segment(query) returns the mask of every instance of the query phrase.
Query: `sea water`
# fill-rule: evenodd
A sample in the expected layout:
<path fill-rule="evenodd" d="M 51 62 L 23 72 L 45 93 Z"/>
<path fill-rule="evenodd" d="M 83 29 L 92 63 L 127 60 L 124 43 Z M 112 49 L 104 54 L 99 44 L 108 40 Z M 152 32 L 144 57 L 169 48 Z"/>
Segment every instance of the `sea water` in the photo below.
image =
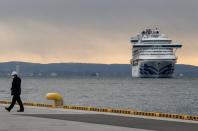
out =
<path fill-rule="evenodd" d="M 131 78 L 102 78 L 98 77 L 82 78 L 22 78 L 22 100 L 25 101 L 41 102 L 48 103 L 52 104 L 52 101 L 46 100 L 45 95 L 50 92 L 56 92 L 60 93 L 64 97 L 64 101 L 65 105 L 93 106 L 96 107 L 105 107 L 127 109 L 131 109 L 145 111 L 149 111 L 171 113 L 185 114 L 194 115 L 198 115 L 198 78 L 187 78 L 153 79 Z M 0 78 L 0 100 L 11 100 L 10 90 L 12 79 L 10 78 Z"/>

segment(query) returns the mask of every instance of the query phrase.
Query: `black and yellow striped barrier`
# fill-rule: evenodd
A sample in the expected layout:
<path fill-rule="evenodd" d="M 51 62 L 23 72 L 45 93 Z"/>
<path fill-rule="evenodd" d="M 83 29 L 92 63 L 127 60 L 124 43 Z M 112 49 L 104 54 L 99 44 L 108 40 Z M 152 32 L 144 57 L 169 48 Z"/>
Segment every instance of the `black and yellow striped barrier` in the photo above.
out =
<path fill-rule="evenodd" d="M 44 107 L 54 108 L 54 105 L 42 103 L 26 102 L 23 102 L 23 105 L 27 106 L 31 106 Z M 0 104 L 11 104 L 11 101 L 0 101 Z"/>
<path fill-rule="evenodd" d="M 164 118 L 181 119 L 185 120 L 189 120 L 198 121 L 198 116 L 185 115 L 175 114 L 164 113 L 156 112 L 147 112 L 131 110 L 116 109 L 108 108 L 99 108 L 93 107 L 77 106 L 72 106 L 67 105 L 63 106 L 63 109 L 69 109 L 78 110 L 87 111 L 104 112 L 112 113 L 123 114 L 133 115 L 142 116 L 157 117 Z M 29 106 L 43 107 L 52 108 L 57 108 L 54 105 L 41 103 L 28 102 L 24 102 L 24 105 Z M 8 101 L 0 101 L 0 104 L 9 104 L 12 102 Z"/>

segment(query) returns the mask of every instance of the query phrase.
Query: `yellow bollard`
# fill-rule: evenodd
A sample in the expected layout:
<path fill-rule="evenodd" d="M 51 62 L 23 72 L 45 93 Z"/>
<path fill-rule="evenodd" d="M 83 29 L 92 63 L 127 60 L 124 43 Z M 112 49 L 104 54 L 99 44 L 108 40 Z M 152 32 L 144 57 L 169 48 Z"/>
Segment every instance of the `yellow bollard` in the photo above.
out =
<path fill-rule="evenodd" d="M 50 100 L 54 100 L 54 107 L 63 107 L 63 97 L 58 93 L 47 93 L 46 95 L 46 99 Z"/>

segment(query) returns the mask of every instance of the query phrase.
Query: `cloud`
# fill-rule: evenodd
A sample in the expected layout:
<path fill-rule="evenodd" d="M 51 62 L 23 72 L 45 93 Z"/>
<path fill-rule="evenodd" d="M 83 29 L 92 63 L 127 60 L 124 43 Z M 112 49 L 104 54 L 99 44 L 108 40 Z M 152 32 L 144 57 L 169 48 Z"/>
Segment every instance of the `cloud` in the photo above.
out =
<path fill-rule="evenodd" d="M 198 17 L 195 12 L 198 12 L 198 1 L 194 0 L 165 0 L 122 0 L 124 1 L 116 0 L 55 0 L 19 0 L 15 1 L 9 0 L 4 1 L 0 1 L 0 44 L 1 52 L 0 61 L 20 60 L 45 63 L 54 62 L 83 62 L 106 63 L 128 63 L 131 56 L 130 44 L 129 41 L 130 37 L 135 35 L 143 29 L 149 27 L 158 27 L 166 34 L 175 41 L 178 41 L 185 46 L 178 52 L 179 56 L 179 63 L 186 63 L 198 65 L 198 62 L 192 59 L 189 63 L 189 58 L 194 58 L 198 55 L 196 51 L 198 47 L 196 34 L 198 33 L 197 27 Z"/>
<path fill-rule="evenodd" d="M 130 56 L 125 56 L 128 55 L 130 53 L 130 48 L 126 49 L 126 47 L 131 47 L 129 46 L 129 41 L 127 39 L 126 41 L 128 46 L 122 46 L 122 44 L 124 45 L 125 43 L 122 43 L 123 40 L 123 37 L 120 36 L 118 36 L 112 33 L 112 35 L 107 33 L 96 32 L 94 30 L 88 30 L 88 29 L 78 28 L 78 29 L 72 27 L 70 29 L 68 26 L 67 28 L 59 28 L 53 25 L 46 25 L 46 23 L 29 22 L 29 24 L 26 25 L 16 25 L 16 26 L 11 26 L 11 25 L 2 25 L 0 27 L 3 27 L 1 29 L 2 32 L 0 32 L 1 35 L 4 39 L 0 40 L 3 41 L 2 44 L 0 44 L 0 48 L 3 48 L 2 55 L 1 56 L 2 59 L 3 57 L 8 57 L 8 58 L 19 60 L 19 59 L 24 61 L 29 60 L 36 62 L 36 61 L 43 62 L 43 63 L 49 63 L 49 62 L 95 62 L 95 63 L 102 63 L 105 62 L 105 63 L 111 63 L 112 61 L 116 63 L 124 62 L 122 59 L 119 58 L 123 56 L 123 53 L 126 58 Z M 122 49 L 120 50 L 120 45 L 123 49 L 126 49 L 124 52 Z M 126 50 L 128 50 L 129 53 L 128 54 L 126 54 Z M 115 59 L 115 57 L 117 57 L 117 59 Z M 16 57 L 16 56 L 19 56 L 19 57 Z"/>

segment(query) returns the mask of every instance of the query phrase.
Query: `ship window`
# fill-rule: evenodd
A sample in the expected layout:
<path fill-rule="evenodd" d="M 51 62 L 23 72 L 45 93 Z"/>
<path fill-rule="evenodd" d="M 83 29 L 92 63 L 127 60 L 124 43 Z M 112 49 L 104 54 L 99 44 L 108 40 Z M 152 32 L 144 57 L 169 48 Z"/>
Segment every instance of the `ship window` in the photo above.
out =
<path fill-rule="evenodd" d="M 173 52 L 171 51 L 140 51 L 143 52 Z"/>
<path fill-rule="evenodd" d="M 163 54 L 140 54 L 143 55 L 165 55 Z M 168 55 L 174 55 L 172 53 L 170 54 L 165 54 Z"/>
<path fill-rule="evenodd" d="M 141 42 L 171 42 L 173 40 L 144 40 Z"/>

